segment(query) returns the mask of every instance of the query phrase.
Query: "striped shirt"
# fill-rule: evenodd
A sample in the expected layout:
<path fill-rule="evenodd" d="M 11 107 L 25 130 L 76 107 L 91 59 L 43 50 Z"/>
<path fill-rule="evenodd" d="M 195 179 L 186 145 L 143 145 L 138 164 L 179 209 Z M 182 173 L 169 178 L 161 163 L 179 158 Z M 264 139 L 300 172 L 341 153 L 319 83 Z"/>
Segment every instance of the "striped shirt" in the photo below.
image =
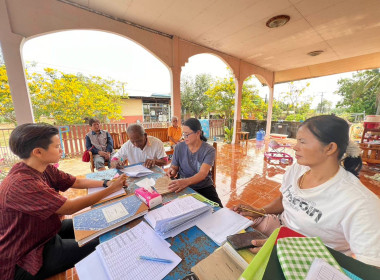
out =
<path fill-rule="evenodd" d="M 33 275 L 37 274 L 43 263 L 43 252 L 44 244 L 57 234 L 61 226 L 60 216 L 55 213 L 65 202 L 66 198 L 58 194 L 58 191 L 65 191 L 74 184 L 76 178 L 59 170 L 51 165 L 42 173 L 30 167 L 24 163 L 21 162 L 14 165 L 0 186 L 0 274 L 2 279 L 13 279 L 16 264 Z"/>

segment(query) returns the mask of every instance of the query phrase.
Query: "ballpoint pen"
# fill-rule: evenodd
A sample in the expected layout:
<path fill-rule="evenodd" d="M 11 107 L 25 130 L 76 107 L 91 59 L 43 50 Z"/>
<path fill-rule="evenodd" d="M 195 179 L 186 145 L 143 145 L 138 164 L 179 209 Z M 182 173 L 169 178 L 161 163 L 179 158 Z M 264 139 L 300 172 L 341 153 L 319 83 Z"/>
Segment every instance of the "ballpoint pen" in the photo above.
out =
<path fill-rule="evenodd" d="M 139 259 L 143 260 L 152 261 L 166 263 L 170 263 L 174 262 L 172 260 L 157 258 L 145 256 L 139 256 Z"/>

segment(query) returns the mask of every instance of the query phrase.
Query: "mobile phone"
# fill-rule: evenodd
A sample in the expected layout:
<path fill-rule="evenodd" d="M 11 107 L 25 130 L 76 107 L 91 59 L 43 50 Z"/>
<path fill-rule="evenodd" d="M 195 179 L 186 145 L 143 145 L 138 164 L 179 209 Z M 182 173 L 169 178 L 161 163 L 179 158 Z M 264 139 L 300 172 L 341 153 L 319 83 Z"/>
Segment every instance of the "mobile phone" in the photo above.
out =
<path fill-rule="evenodd" d="M 248 232 L 236 234 L 228 236 L 227 235 L 227 240 L 235 250 L 237 250 L 256 247 L 250 242 L 253 240 L 258 240 L 267 239 L 268 237 L 258 231 L 254 231 L 252 232 Z"/>

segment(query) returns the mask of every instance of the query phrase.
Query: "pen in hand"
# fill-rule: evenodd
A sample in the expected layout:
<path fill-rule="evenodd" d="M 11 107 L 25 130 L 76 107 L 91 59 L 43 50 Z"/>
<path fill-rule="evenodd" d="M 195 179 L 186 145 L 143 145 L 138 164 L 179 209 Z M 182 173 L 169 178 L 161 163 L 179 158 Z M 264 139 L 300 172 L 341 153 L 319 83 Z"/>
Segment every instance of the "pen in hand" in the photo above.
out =
<path fill-rule="evenodd" d="M 172 260 L 157 258 L 145 256 L 139 256 L 139 259 L 142 260 L 152 261 L 166 263 L 170 263 L 174 262 Z"/>

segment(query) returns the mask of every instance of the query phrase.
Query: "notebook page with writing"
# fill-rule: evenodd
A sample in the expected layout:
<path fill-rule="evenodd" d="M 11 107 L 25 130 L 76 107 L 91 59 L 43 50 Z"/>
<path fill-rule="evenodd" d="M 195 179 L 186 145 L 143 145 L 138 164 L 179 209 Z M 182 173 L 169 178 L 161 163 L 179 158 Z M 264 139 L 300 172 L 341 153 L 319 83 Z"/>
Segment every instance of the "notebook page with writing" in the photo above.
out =
<path fill-rule="evenodd" d="M 225 242 L 228 235 L 236 234 L 242 230 L 245 229 L 253 223 L 252 221 L 242 216 L 227 208 L 223 208 L 211 215 L 199 220 L 196 226 L 200 229 L 207 235 L 217 244 L 220 246 Z"/>

